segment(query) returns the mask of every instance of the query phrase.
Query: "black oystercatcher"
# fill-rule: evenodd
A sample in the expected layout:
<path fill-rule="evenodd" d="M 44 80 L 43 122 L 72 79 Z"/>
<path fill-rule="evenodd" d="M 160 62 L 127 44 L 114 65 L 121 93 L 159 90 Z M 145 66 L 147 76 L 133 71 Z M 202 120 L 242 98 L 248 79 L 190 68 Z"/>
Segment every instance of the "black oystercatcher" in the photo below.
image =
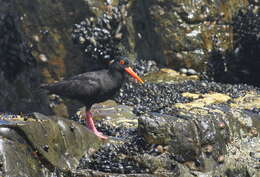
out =
<path fill-rule="evenodd" d="M 97 71 L 80 74 L 68 79 L 58 82 L 50 84 L 44 84 L 40 87 L 47 90 L 51 93 L 57 94 L 68 98 L 75 99 L 85 104 L 86 108 L 86 126 L 96 135 L 102 139 L 107 139 L 107 137 L 97 130 L 93 121 L 91 112 L 90 111 L 92 105 L 96 103 L 102 102 L 106 100 L 111 99 L 120 88 L 125 79 L 125 73 L 127 73 L 140 82 L 143 83 L 143 81 L 129 66 L 129 61 L 125 58 L 121 58 L 110 61 L 108 69 L 101 70 Z"/>

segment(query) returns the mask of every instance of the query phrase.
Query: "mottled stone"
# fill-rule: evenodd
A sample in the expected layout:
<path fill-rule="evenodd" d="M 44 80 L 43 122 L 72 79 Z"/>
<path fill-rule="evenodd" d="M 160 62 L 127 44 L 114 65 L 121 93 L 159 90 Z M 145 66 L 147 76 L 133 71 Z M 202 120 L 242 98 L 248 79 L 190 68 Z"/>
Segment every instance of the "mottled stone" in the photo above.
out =
<path fill-rule="evenodd" d="M 142 38 L 137 40 L 138 48 L 138 53 L 145 58 L 155 58 L 158 62 L 163 63 L 177 67 L 191 67 L 199 71 L 205 70 L 206 66 L 204 61 L 207 61 L 207 55 L 215 48 L 223 50 L 221 51 L 229 50 L 232 46 L 232 26 L 227 24 L 232 21 L 232 17 L 235 16 L 239 9 L 247 6 L 247 1 L 237 2 L 239 1 L 222 2 L 216 1 L 209 3 L 203 0 L 195 1 L 191 3 L 186 1 L 153 0 L 155 1 L 136 1 L 133 6 L 135 14 L 134 15 L 134 23 L 137 30 L 142 36 Z M 223 25 L 224 22 L 227 25 Z"/>
<path fill-rule="evenodd" d="M 79 163 L 79 159 L 83 156 L 89 153 L 91 149 L 97 149 L 102 143 L 98 138 L 85 127 L 73 121 L 67 120 L 56 116 L 48 117 L 38 113 L 33 113 L 35 114 L 25 119 L 21 116 L 17 118 L 15 115 L 11 117 L 9 116 L 1 115 L 0 133 L 1 137 L 0 141 L 1 147 L 0 151 L 1 151 L 3 167 L 2 173 L 8 175 L 15 176 L 19 175 L 20 176 L 45 176 L 42 174 L 51 174 L 52 169 L 57 169 L 64 172 L 75 170 Z"/>

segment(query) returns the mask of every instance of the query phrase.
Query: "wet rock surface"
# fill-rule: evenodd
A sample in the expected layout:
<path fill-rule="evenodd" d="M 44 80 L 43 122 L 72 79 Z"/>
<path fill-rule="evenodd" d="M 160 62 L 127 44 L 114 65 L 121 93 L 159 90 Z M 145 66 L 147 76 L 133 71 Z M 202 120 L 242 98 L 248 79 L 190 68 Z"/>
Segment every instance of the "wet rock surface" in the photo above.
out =
<path fill-rule="evenodd" d="M 79 160 L 84 154 L 88 154 L 92 148 L 97 150 L 101 143 L 93 134 L 88 131 L 86 127 L 80 125 L 73 121 L 58 117 L 48 117 L 38 113 L 34 113 L 36 114 L 24 116 L 3 114 L 0 115 L 1 121 L 0 127 L 1 141 L 1 161 L 2 165 L 1 172 L 2 176 L 51 176 L 59 173 L 63 173 L 65 174 L 74 169 L 78 166 Z"/>
<path fill-rule="evenodd" d="M 27 112 L 39 111 L 48 114 L 52 112 L 65 116 L 69 114 L 65 104 L 57 97 L 52 95 L 52 102 L 49 106 L 45 94 L 37 90 L 42 78 L 46 82 L 53 82 L 62 78 L 90 70 L 106 67 L 106 63 L 115 56 L 125 54 L 132 59 L 139 58 L 134 64 L 135 69 L 147 82 L 142 85 L 131 82 L 125 84 L 115 99 L 117 103 L 93 107 L 98 129 L 111 138 L 101 148 L 97 149 L 99 143 L 86 129 L 77 123 L 55 117 L 48 117 L 38 114 L 34 116 L 11 116 L 1 115 L 0 128 L 0 174 L 7 176 L 152 176 L 259 176 L 259 133 L 260 128 L 259 117 L 259 88 L 239 83 L 244 82 L 258 86 L 259 10 L 258 2 L 250 1 L 207 2 L 203 0 L 191 2 L 174 2 L 165 0 L 143 1 L 85 1 L 81 0 L 71 1 L 0 1 L 0 35 L 1 57 L 0 86 L 0 111 Z M 237 84 L 222 84 L 207 80 L 198 80 L 199 72 L 207 70 L 208 78 Z M 158 67 L 153 60 L 162 65 L 173 66 L 180 69 L 181 74 L 169 69 Z M 76 114 L 72 119 L 84 123 Z M 77 43 L 81 49 L 77 48 L 73 42 Z M 61 106 L 55 108 L 56 103 Z"/>
<path fill-rule="evenodd" d="M 189 176 L 193 173 L 199 175 L 217 176 L 222 175 L 227 176 L 248 174 L 250 176 L 258 175 L 259 162 L 256 157 L 259 147 L 259 89 L 248 85 L 237 85 L 223 84 L 205 81 L 183 81 L 185 82 L 161 83 L 147 83 L 142 85 L 131 82 L 125 85 L 116 100 L 132 107 L 133 111 L 136 115 L 135 118 L 139 122 L 133 126 L 127 126 L 127 124 L 114 124 L 118 118 L 110 124 L 106 119 L 111 120 L 112 115 L 102 113 L 102 108 L 98 107 L 100 112 L 94 116 L 100 117 L 99 114 L 103 115 L 103 121 L 99 123 L 98 128 L 106 134 L 115 136 L 109 143 L 100 148 L 96 153 L 87 158 L 83 158 L 79 169 L 99 171 L 109 174 L 144 174 L 172 176 Z M 140 106 L 147 108 L 145 111 L 137 111 Z M 162 100 L 157 100 L 158 96 L 162 96 Z M 172 101 L 163 103 L 163 99 Z M 174 100 L 170 95 L 176 95 Z M 137 103 L 136 98 L 140 99 Z M 131 115 L 129 120 L 133 119 Z M 137 98 L 133 95 L 138 95 Z M 121 113 L 121 118 L 124 117 Z M 159 105 L 161 103 L 165 105 Z"/>
<path fill-rule="evenodd" d="M 229 133 L 227 127 L 220 128 L 218 124 L 223 123 L 220 115 L 218 116 L 197 116 L 193 115 L 189 118 L 188 114 L 184 114 L 183 116 L 175 117 L 174 116 L 165 118 L 166 116 L 161 115 L 161 116 L 142 116 L 139 120 L 139 132 L 145 137 L 146 141 L 152 144 L 157 144 L 168 145 L 168 151 L 172 154 L 174 159 L 179 162 L 186 163 L 192 162 L 190 168 L 200 170 L 210 169 L 209 165 L 215 166 L 218 162 L 218 158 L 222 155 L 226 153 L 225 145 L 229 142 Z M 209 163 L 210 160 L 215 161 L 215 165 L 211 162 Z M 211 157 L 212 159 L 208 158 Z"/>

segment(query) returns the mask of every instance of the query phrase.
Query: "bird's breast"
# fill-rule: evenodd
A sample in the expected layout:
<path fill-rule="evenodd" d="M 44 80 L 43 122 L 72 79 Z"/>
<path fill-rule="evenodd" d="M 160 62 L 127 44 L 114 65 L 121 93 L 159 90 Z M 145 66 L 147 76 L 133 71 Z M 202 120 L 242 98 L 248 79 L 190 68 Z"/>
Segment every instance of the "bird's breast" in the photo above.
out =
<path fill-rule="evenodd" d="M 122 79 L 116 79 L 116 80 L 113 78 L 107 78 L 106 82 L 103 82 L 102 87 L 104 87 L 100 90 L 102 90 L 100 94 L 101 94 L 100 97 L 101 98 L 103 99 L 100 101 L 104 101 L 108 99 L 111 99 L 117 92 L 121 88 L 123 81 Z"/>

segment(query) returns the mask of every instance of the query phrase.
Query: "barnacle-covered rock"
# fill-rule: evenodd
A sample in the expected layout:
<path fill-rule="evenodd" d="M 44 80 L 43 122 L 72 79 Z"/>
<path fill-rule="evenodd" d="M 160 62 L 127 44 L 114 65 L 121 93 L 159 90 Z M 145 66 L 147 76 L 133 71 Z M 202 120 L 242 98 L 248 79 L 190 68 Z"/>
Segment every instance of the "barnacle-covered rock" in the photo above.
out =
<path fill-rule="evenodd" d="M 156 115 L 143 115 L 139 120 L 139 133 L 144 136 L 146 141 L 151 144 L 161 144 L 169 146 L 169 152 L 172 153 L 175 159 L 180 162 L 186 162 L 190 161 L 194 162 L 197 169 L 209 169 L 208 165 L 215 166 L 211 163 L 206 163 L 207 159 L 206 155 L 210 154 L 212 158 L 216 161 L 215 164 L 216 166 L 218 157 L 226 153 L 226 145 L 229 140 L 229 134 L 227 126 L 223 129 L 218 126 L 219 122 L 223 122 L 221 115 L 209 115 L 205 116 L 199 115 L 191 115 L 183 113 L 183 115 L 170 116 L 162 115 L 154 114 Z M 213 146 L 211 152 L 208 151 L 204 153 L 204 147 L 209 146 L 209 145 Z"/>
<path fill-rule="evenodd" d="M 240 85 L 240 93 L 232 94 L 229 86 L 226 94 L 215 93 L 205 93 L 201 90 L 194 90 L 190 93 L 184 92 L 180 95 L 191 99 L 184 102 L 179 102 L 170 107 L 174 110 L 166 113 L 168 114 L 150 113 L 143 114 L 139 119 L 139 123 L 138 132 L 148 144 L 160 144 L 168 147 L 168 151 L 173 154 L 174 159 L 187 165 L 190 169 L 208 171 L 209 174 L 216 175 L 223 173 L 239 173 L 252 175 L 256 173 L 259 166 L 258 161 L 255 155 L 258 153 L 260 145 L 259 142 L 259 102 L 259 89 L 254 90 L 246 89 L 247 86 Z M 240 155 L 243 160 L 238 161 Z M 226 86 L 221 88 L 223 92 Z M 238 91 L 236 87 L 232 88 Z M 208 88 L 210 92 L 210 86 Z M 223 164 L 221 166 L 217 164 Z M 197 93 L 202 91 L 202 93 Z"/>

